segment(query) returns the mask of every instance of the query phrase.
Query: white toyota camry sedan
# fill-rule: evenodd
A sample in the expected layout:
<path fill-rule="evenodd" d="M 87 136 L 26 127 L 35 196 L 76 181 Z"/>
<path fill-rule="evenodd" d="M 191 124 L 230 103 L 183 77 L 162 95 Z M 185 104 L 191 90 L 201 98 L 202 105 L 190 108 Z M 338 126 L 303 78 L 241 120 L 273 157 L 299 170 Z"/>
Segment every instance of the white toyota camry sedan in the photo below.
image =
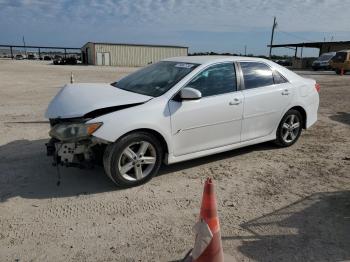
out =
<path fill-rule="evenodd" d="M 278 145 L 284 147 L 290 146 L 298 140 L 303 129 L 307 129 L 316 122 L 319 103 L 319 85 L 314 80 L 304 78 L 281 66 L 268 60 L 255 58 L 227 56 L 190 56 L 166 59 L 143 68 L 113 83 L 99 84 L 78 83 L 65 85 L 50 103 L 46 113 L 51 125 L 50 140 L 47 144 L 47 154 L 53 156 L 55 165 L 78 166 L 90 166 L 96 163 L 103 164 L 106 174 L 119 186 L 128 187 L 138 185 L 147 181 L 157 174 L 162 163 L 169 164 L 209 155 L 267 141 L 273 141 Z"/>

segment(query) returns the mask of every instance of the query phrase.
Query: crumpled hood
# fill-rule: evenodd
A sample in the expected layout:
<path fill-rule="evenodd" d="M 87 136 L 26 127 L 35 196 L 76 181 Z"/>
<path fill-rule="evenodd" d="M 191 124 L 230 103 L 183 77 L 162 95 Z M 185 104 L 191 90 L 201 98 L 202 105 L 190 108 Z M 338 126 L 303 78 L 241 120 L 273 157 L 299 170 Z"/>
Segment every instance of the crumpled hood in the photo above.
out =
<path fill-rule="evenodd" d="M 68 118 L 81 117 L 90 112 L 100 109 L 119 106 L 141 103 L 145 102 L 151 99 L 152 97 L 127 91 L 115 87 L 109 84 L 93 83 L 78 83 L 76 84 L 68 84 L 63 87 L 50 103 L 45 114 L 45 118 Z"/>

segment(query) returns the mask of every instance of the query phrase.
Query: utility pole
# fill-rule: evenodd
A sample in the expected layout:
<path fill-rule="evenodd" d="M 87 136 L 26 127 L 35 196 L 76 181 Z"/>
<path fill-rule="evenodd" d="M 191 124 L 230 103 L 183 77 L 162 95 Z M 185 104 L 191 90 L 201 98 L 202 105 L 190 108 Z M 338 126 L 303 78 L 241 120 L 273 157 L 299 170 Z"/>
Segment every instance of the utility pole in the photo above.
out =
<path fill-rule="evenodd" d="M 245 45 L 244 48 L 244 56 L 248 55 L 247 54 L 247 45 Z"/>
<path fill-rule="evenodd" d="M 271 36 L 270 47 L 269 54 L 269 58 L 271 58 L 272 48 L 274 35 L 275 29 L 277 26 L 276 17 L 274 17 L 274 21 L 273 23 Z"/>
<path fill-rule="evenodd" d="M 25 55 L 27 59 L 27 53 L 25 41 L 24 36 L 22 37 L 24 49 L 25 51 Z"/>

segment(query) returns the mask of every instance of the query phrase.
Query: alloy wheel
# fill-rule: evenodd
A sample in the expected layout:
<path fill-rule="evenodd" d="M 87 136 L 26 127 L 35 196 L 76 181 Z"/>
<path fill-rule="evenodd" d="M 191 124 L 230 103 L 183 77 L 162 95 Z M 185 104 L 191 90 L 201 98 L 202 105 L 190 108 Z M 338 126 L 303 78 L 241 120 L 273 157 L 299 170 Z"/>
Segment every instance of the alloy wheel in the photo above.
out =
<path fill-rule="evenodd" d="M 118 163 L 118 168 L 120 173 L 124 179 L 131 181 L 137 181 L 142 179 L 148 176 L 152 171 L 156 163 L 157 155 L 155 148 L 152 144 L 146 141 L 141 141 L 134 143 L 136 142 L 130 144 L 124 149 L 119 158 Z"/>
<path fill-rule="evenodd" d="M 282 138 L 285 143 L 291 143 L 297 138 L 301 125 L 299 117 L 297 115 L 291 114 L 285 120 L 282 126 Z"/>

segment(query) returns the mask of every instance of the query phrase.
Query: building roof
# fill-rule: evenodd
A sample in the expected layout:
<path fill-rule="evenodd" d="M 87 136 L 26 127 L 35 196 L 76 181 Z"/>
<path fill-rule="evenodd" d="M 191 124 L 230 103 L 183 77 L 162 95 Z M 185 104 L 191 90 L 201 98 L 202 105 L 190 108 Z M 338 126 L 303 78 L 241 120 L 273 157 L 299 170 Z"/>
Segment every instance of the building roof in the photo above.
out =
<path fill-rule="evenodd" d="M 268 45 L 268 47 L 273 47 L 271 48 L 280 47 L 303 47 L 316 48 L 320 48 L 324 45 L 350 45 L 350 41 L 333 41 L 331 42 L 312 42 L 287 44 L 282 44 Z"/>
<path fill-rule="evenodd" d="M 162 45 L 144 44 L 126 43 L 117 43 L 99 42 L 87 42 L 84 46 L 90 43 L 96 45 L 96 44 L 103 45 L 120 45 L 135 46 L 139 46 L 154 47 L 158 47 L 175 48 L 184 48 L 188 49 L 189 48 L 185 46 L 169 45 Z"/>

